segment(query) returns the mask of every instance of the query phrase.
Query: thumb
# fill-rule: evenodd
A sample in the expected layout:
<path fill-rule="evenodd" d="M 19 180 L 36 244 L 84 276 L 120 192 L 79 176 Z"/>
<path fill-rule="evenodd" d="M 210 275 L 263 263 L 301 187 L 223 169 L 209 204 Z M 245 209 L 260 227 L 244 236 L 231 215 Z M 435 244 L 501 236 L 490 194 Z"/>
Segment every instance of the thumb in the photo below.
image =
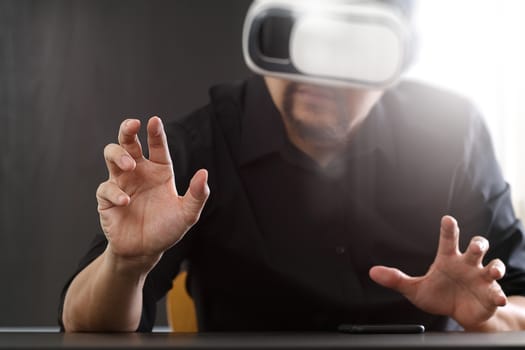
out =
<path fill-rule="evenodd" d="M 393 289 L 405 295 L 409 294 L 414 278 L 407 275 L 398 269 L 389 267 L 381 266 L 375 266 L 370 269 L 369 274 L 370 278 L 377 283 L 385 287 Z"/>
<path fill-rule="evenodd" d="M 206 169 L 201 169 L 196 172 L 191 181 L 188 189 L 183 197 L 183 209 L 186 216 L 187 223 L 190 225 L 196 223 L 200 216 L 202 210 L 206 201 L 209 196 L 210 192 L 207 182 L 208 177 L 208 173 Z"/>

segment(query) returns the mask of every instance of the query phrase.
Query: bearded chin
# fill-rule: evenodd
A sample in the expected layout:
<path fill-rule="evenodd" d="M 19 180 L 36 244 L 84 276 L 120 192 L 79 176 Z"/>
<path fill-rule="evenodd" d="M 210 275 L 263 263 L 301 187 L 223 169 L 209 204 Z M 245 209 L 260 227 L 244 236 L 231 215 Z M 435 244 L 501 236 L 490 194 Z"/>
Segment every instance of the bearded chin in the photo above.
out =
<path fill-rule="evenodd" d="M 306 122 L 297 117 L 294 111 L 295 107 L 294 94 L 297 88 L 297 83 L 292 83 L 287 86 L 284 94 L 283 109 L 284 114 L 283 116 L 299 137 L 313 144 L 320 146 L 333 146 L 342 142 L 345 134 L 346 136 L 345 130 L 347 127 L 344 115 L 346 111 L 343 104 L 339 103 L 337 107 L 338 115 L 337 122 L 331 127 L 325 127 Z M 305 107 L 310 113 L 319 115 L 321 117 L 325 111 L 320 107 L 313 104 L 307 104 Z"/>
<path fill-rule="evenodd" d="M 294 129 L 301 138 L 311 143 L 318 145 L 329 145 L 333 143 L 340 138 L 339 133 L 332 129 L 322 128 L 316 127 L 302 121 L 287 113 L 288 116 L 285 116 L 292 125 Z"/>

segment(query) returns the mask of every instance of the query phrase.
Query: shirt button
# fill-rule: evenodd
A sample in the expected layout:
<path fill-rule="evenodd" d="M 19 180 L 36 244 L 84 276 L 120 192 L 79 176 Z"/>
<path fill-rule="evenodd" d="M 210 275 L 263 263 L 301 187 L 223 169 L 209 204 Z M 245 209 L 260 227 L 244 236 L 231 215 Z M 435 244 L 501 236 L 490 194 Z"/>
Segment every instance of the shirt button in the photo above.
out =
<path fill-rule="evenodd" d="M 341 255 L 345 253 L 346 251 L 346 247 L 342 246 L 336 246 L 336 249 L 335 247 L 336 254 Z"/>

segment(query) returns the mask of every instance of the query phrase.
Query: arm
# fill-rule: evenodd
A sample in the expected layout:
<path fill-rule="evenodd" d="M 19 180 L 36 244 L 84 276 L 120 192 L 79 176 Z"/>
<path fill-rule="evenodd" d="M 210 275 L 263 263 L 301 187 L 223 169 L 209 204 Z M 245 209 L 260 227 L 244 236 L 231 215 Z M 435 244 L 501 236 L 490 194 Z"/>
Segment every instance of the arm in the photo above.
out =
<path fill-rule="evenodd" d="M 147 129 L 150 158 L 145 160 L 137 135 L 140 125 L 139 120 L 128 120 L 122 123 L 119 133 L 119 145 L 114 144 L 106 146 L 104 154 L 109 172 L 109 179 L 100 185 L 97 191 L 98 208 L 101 225 L 108 242 L 106 250 L 74 278 L 66 294 L 62 316 L 65 331 L 135 331 L 140 321 L 142 306 L 142 289 L 147 275 L 160 259 L 164 252 L 182 239 L 184 235 L 198 219 L 209 194 L 206 170 L 200 170 L 194 176 L 185 195 L 179 196 L 175 186 L 173 170 L 163 126 L 159 118 L 154 117 L 149 120 Z"/>
<path fill-rule="evenodd" d="M 138 327 L 140 320 L 142 308 L 142 288 L 148 272 L 141 266 L 134 267 L 113 254 L 108 249 L 77 275 L 69 287 L 64 303 L 63 321 L 66 331 L 135 331 Z"/>

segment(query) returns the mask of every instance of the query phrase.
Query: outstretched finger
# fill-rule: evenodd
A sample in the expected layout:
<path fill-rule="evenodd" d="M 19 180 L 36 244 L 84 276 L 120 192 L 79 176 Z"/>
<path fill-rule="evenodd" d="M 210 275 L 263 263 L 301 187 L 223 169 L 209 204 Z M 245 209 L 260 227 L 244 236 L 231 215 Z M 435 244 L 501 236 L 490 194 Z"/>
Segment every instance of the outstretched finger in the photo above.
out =
<path fill-rule="evenodd" d="M 375 266 L 370 269 L 369 274 L 370 278 L 377 283 L 385 287 L 393 289 L 407 296 L 412 294 L 416 278 L 409 276 L 403 272 L 398 269 L 384 266 Z"/>
<path fill-rule="evenodd" d="M 479 236 L 474 236 L 471 240 L 464 255 L 465 262 L 470 265 L 475 266 L 479 266 L 482 264 L 482 260 L 489 248 L 489 243 L 487 239 L 483 237 Z"/>
<path fill-rule="evenodd" d="M 140 142 L 138 138 L 138 132 L 140 128 L 140 120 L 136 119 L 127 119 L 121 123 L 119 131 L 118 140 L 120 145 L 127 150 L 130 155 L 135 159 L 139 159 L 143 157 L 142 148 Z"/>
<path fill-rule="evenodd" d="M 184 209 L 185 219 L 186 223 L 190 226 L 197 222 L 200 216 L 200 214 L 209 195 L 210 191 L 207 182 L 208 174 L 206 170 L 202 169 L 197 171 L 190 182 L 189 188 L 187 190 L 183 198 L 184 204 Z"/>
<path fill-rule="evenodd" d="M 148 138 L 149 156 L 150 161 L 163 164 L 171 164 L 171 159 L 167 142 L 166 136 L 161 119 L 155 115 L 154 117 L 150 118 L 148 122 L 147 129 Z"/>
<path fill-rule="evenodd" d="M 484 269 L 485 275 L 488 281 L 489 280 L 497 280 L 501 279 L 505 275 L 506 269 L 505 264 L 499 259 L 495 259 L 490 262 L 487 265 Z"/>
<path fill-rule="evenodd" d="M 441 220 L 440 234 L 438 250 L 438 255 L 444 255 L 448 256 L 452 255 L 459 254 L 459 247 L 458 249 L 459 241 L 459 228 L 457 222 L 453 217 L 449 216 L 444 216 Z"/>

